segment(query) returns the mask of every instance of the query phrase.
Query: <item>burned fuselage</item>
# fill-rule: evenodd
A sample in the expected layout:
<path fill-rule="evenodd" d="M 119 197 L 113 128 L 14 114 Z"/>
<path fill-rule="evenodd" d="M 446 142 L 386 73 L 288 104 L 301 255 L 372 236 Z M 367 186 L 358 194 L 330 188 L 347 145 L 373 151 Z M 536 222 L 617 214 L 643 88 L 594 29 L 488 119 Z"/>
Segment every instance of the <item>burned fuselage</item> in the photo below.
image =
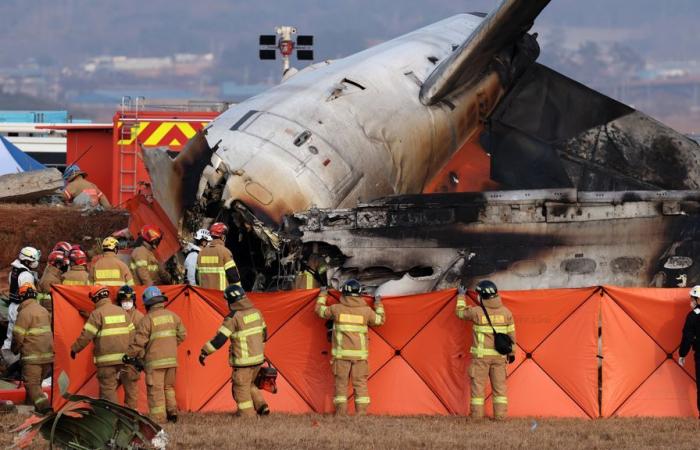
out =
<path fill-rule="evenodd" d="M 454 286 L 461 281 L 467 285 L 487 277 L 506 290 L 575 287 L 598 285 L 678 287 L 700 282 L 700 272 L 694 259 L 700 244 L 700 192 L 652 192 L 584 193 L 573 190 L 544 190 L 540 191 L 509 191 L 472 194 L 447 194 L 391 197 L 343 210 L 312 210 L 295 214 L 290 226 L 301 232 L 301 241 L 309 248 L 325 254 L 334 267 L 332 278 L 338 283 L 354 277 L 385 295 L 407 294 Z"/>
<path fill-rule="evenodd" d="M 373 273 L 376 279 L 403 276 L 429 289 L 455 284 L 455 272 L 467 278 L 491 273 L 508 278 L 508 288 L 557 287 L 604 283 L 673 285 L 672 274 L 651 267 L 652 263 L 684 246 L 668 247 L 680 222 L 686 227 L 689 216 L 653 214 L 653 198 L 636 205 L 612 193 L 600 202 L 581 192 L 557 206 L 554 198 L 541 198 L 537 204 L 525 202 L 515 194 L 499 193 L 504 202 L 488 193 L 480 205 L 468 195 L 450 198 L 451 206 L 430 206 L 430 214 L 453 214 L 452 222 L 403 228 L 388 224 L 347 229 L 314 237 L 321 230 L 294 228 L 294 215 L 304 210 L 350 208 L 346 214 L 368 214 L 377 225 L 382 214 L 402 220 L 437 197 L 419 198 L 423 192 L 468 190 L 458 187 L 459 177 L 483 180 L 478 185 L 488 189 L 669 190 L 699 190 L 700 150 L 696 143 L 627 106 L 606 97 L 535 62 L 540 49 L 529 27 L 550 0 L 503 0 L 490 15 L 459 14 L 343 59 L 314 64 L 285 79 L 280 85 L 230 108 L 191 141 L 174 161 L 158 150 L 143 150 L 155 197 L 184 237 L 214 220 L 227 220 L 233 227 L 228 243 L 233 249 L 247 288 L 283 287 L 308 253 L 337 248 L 332 261 L 344 273 Z M 324 226 L 340 227 L 345 213 L 335 211 Z M 407 202 L 406 197 L 358 205 L 380 197 L 418 195 Z M 458 175 L 449 171 L 451 161 L 464 161 Z M 686 266 L 687 260 L 675 258 L 667 266 Z M 463 149 L 481 162 L 471 164 Z M 626 247 L 605 252 L 624 241 Z M 587 212 L 572 215 L 567 208 Z"/>

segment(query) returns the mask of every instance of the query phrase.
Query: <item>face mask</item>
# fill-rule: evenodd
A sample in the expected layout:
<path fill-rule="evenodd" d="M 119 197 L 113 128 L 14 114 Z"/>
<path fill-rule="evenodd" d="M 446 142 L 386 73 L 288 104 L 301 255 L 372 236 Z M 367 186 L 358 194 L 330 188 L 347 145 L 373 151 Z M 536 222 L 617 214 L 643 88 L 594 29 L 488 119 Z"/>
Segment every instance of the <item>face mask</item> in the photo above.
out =
<path fill-rule="evenodd" d="M 123 301 L 121 304 L 122 308 L 125 310 L 130 310 L 132 309 L 134 305 L 133 301 Z"/>

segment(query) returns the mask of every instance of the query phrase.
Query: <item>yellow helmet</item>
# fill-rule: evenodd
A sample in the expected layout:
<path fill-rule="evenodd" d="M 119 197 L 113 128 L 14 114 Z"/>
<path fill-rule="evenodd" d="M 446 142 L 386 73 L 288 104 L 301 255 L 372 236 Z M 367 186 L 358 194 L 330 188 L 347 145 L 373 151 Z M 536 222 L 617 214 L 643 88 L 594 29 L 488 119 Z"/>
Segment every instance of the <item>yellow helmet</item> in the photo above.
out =
<path fill-rule="evenodd" d="M 112 251 L 116 251 L 119 245 L 119 243 L 117 239 L 111 236 L 106 238 L 102 241 L 102 246 L 103 250 Z"/>

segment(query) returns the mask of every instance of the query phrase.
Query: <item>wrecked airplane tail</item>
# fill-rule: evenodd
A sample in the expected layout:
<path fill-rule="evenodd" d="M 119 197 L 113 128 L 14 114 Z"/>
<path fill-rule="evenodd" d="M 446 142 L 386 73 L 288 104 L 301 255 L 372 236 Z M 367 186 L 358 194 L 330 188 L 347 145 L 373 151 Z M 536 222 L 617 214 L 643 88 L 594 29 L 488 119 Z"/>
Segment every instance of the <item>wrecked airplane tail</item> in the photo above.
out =
<path fill-rule="evenodd" d="M 185 210 L 196 204 L 201 176 L 205 168 L 209 163 L 214 152 L 209 146 L 205 137 L 205 132 L 199 131 L 190 141 L 176 158 L 172 159 L 165 150 L 142 148 L 144 161 L 150 177 L 153 194 L 176 228 Z"/>
<path fill-rule="evenodd" d="M 532 26 L 536 18 L 551 0 L 502 0 L 501 4 L 489 14 L 460 46 L 430 74 L 420 90 L 420 101 L 425 105 L 434 105 L 457 89 L 469 87 L 477 82 L 499 58 L 499 54 L 517 44 Z M 531 38 L 525 45 L 532 47 L 532 55 L 535 60 L 540 50 Z"/>

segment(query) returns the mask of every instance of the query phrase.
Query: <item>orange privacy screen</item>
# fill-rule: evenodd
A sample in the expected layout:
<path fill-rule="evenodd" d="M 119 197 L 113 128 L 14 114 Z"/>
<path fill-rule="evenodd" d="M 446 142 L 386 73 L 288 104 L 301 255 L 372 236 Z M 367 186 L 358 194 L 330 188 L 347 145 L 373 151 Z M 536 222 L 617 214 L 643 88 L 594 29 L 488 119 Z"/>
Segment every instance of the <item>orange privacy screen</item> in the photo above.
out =
<path fill-rule="evenodd" d="M 687 289 L 642 289 L 596 287 L 592 288 L 502 292 L 503 301 L 515 316 L 517 337 L 516 362 L 508 366 L 509 415 L 590 418 L 618 416 L 694 416 L 694 376 L 691 362 L 683 369 L 676 363 L 682 325 L 689 306 Z M 393 415 L 434 414 L 468 414 L 470 394 L 467 370 L 470 362 L 471 326 L 454 315 L 456 291 L 450 290 L 427 294 L 383 299 L 387 317 L 385 325 L 370 331 L 370 413 Z M 249 294 L 252 300 L 263 313 L 269 329 L 265 355 L 278 370 L 278 394 L 263 393 L 273 411 L 291 413 L 332 412 L 333 382 L 330 367 L 330 349 L 323 321 L 313 313 L 318 289 L 286 292 Z M 234 411 L 228 362 L 228 344 L 207 359 L 205 368 L 199 365 L 198 356 L 204 343 L 214 336 L 228 310 L 220 292 L 184 286 L 166 286 L 162 289 L 169 299 L 167 307 L 179 315 L 187 329 L 187 339 L 179 348 L 176 392 L 180 410 L 199 412 Z M 93 306 L 85 287 L 55 286 L 53 291 L 55 347 L 54 387 L 61 370 L 70 375 L 70 392 L 96 396 L 98 391 L 90 344 L 73 362 L 68 353 Z M 57 408 L 65 402 L 54 388 L 52 405 Z M 140 409 L 146 412 L 145 389 L 142 377 Z"/>

